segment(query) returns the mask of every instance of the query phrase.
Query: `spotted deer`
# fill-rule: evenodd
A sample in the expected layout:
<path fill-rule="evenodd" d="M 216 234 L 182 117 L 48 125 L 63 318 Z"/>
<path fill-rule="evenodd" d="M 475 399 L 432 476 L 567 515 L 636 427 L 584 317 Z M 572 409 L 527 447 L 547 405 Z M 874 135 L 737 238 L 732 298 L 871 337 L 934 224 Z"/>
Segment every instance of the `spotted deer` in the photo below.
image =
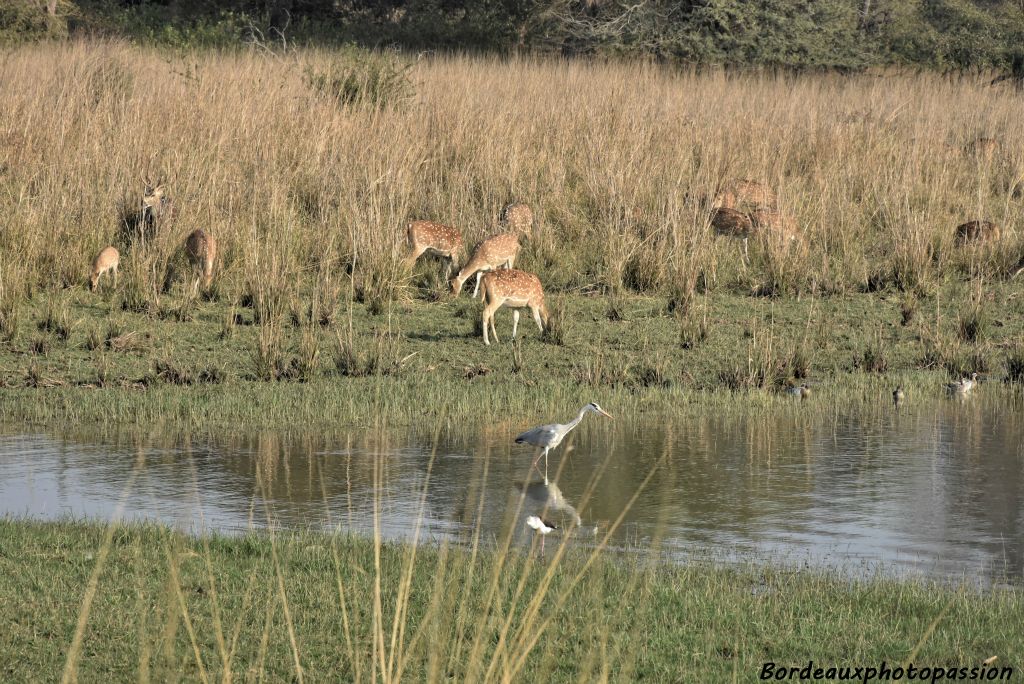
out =
<path fill-rule="evenodd" d="M 531 208 L 527 204 L 513 202 L 505 205 L 499 214 L 499 223 L 508 227 L 525 235 L 530 235 L 532 231 L 534 223 L 534 215 Z"/>
<path fill-rule="evenodd" d="M 187 260 L 197 275 L 193 288 L 194 293 L 198 291 L 200 280 L 202 280 L 204 289 L 208 289 L 212 283 L 214 267 L 217 253 L 217 246 L 215 238 L 201 229 L 196 229 L 185 239 L 184 250 Z"/>
<path fill-rule="evenodd" d="M 147 176 L 144 180 L 146 188 L 141 207 L 142 221 L 147 229 L 152 229 L 157 220 L 168 220 L 174 217 L 176 213 L 173 203 L 166 193 L 165 186 L 159 182 L 154 184 Z"/>
<path fill-rule="evenodd" d="M 543 288 L 537 275 L 514 269 L 504 269 L 487 272 L 482 279 L 482 298 L 484 305 L 482 317 L 484 343 L 489 346 L 488 325 L 494 337 L 495 341 L 499 342 L 494 323 L 494 316 L 498 309 L 505 306 L 513 309 L 513 323 L 512 340 L 516 337 L 520 312 L 519 308 L 529 307 L 541 333 L 548 319 L 548 313 L 545 306 Z"/>
<path fill-rule="evenodd" d="M 501 269 L 511 269 L 520 250 L 519 237 L 516 232 L 498 234 L 487 239 L 480 243 L 467 263 L 450 282 L 452 294 L 459 295 L 466 281 L 476 273 L 476 282 L 472 296 L 476 297 L 479 290 L 481 279 L 485 272 Z"/>
<path fill-rule="evenodd" d="M 753 224 L 751 218 L 746 213 L 727 207 L 718 207 L 712 211 L 711 226 L 718 235 L 742 239 L 744 256 L 748 255 L 748 241 L 753 233 Z"/>
<path fill-rule="evenodd" d="M 999 242 L 1001 235 L 1001 230 L 999 225 L 991 221 L 985 220 L 973 220 L 957 226 L 955 236 L 956 243 L 960 246 L 965 246 L 969 244 L 984 244 L 990 242 Z"/>
<path fill-rule="evenodd" d="M 411 268 L 423 253 L 431 253 L 448 259 L 448 264 L 444 276 L 447 280 L 452 270 L 457 270 L 463 250 L 463 240 L 461 232 L 457 229 L 434 221 L 419 220 L 410 222 L 407 226 L 407 240 L 411 251 L 405 262 L 407 268 Z"/>
<path fill-rule="evenodd" d="M 795 219 L 790 215 L 779 210 L 762 208 L 752 211 L 749 215 L 752 225 L 754 235 L 764 240 L 777 240 L 785 244 L 795 241 L 798 237 L 798 228 Z"/>
<path fill-rule="evenodd" d="M 93 261 L 90 279 L 90 289 L 94 291 L 97 289 L 100 279 L 104 274 L 113 273 L 113 283 L 115 290 L 117 286 L 119 262 L 119 252 L 114 246 L 107 246 L 100 251 Z"/>
<path fill-rule="evenodd" d="M 968 155 L 980 161 L 991 162 L 994 156 L 999 150 L 999 142 L 997 138 L 989 137 L 980 137 L 964 145 L 964 152 Z"/>
<path fill-rule="evenodd" d="M 777 203 L 777 197 L 774 191 L 764 183 L 758 181 L 746 179 L 735 179 L 726 183 L 714 199 L 713 206 L 731 209 L 748 208 L 774 208 Z"/>

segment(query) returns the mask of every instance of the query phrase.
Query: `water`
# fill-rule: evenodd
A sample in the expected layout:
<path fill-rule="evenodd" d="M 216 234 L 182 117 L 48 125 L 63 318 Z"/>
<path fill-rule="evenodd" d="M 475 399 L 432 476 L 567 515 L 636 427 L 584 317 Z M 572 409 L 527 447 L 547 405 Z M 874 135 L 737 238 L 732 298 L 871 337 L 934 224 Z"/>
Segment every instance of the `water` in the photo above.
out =
<path fill-rule="evenodd" d="M 695 417 L 671 422 L 609 422 L 591 415 L 550 460 L 550 487 L 529 471 L 532 451 L 510 443 L 519 423 L 440 438 L 414 431 L 357 431 L 327 435 L 303 433 L 193 434 L 138 430 L 98 432 L 0 431 L 0 513 L 34 518 L 157 519 L 187 530 L 240 531 L 268 526 L 345 529 L 371 535 L 376 520 L 385 538 L 435 540 L 498 539 L 512 524 L 518 544 L 530 541 L 524 518 L 538 512 L 563 529 L 580 520 L 571 543 L 593 544 L 615 526 L 609 544 L 627 552 L 656 551 L 681 562 L 708 555 L 724 561 L 749 558 L 866 573 L 964 578 L 985 583 L 1024 579 L 1024 424 L 1019 411 L 980 397 L 965 402 L 945 401 L 897 415 L 885 410 L 850 412 L 798 404 L 767 415 Z"/>

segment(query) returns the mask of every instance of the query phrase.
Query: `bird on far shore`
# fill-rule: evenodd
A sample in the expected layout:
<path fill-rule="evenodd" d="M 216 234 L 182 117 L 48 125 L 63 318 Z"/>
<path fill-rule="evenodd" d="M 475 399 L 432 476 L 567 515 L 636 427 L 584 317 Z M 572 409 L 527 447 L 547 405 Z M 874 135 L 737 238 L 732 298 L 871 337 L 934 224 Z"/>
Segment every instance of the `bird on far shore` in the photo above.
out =
<path fill-rule="evenodd" d="M 969 378 L 963 378 L 953 383 L 946 384 L 946 391 L 950 394 L 962 397 L 966 397 L 975 387 L 978 381 L 978 372 L 973 372 Z"/>

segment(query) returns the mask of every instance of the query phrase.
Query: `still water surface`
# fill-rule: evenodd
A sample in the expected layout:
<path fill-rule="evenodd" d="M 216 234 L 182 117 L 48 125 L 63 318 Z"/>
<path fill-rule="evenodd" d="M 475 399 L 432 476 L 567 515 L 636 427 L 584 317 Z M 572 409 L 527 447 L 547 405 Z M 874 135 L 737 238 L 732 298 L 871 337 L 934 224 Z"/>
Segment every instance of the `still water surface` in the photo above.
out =
<path fill-rule="evenodd" d="M 375 509 L 383 536 L 394 539 L 500 539 L 510 524 L 519 543 L 529 541 L 523 519 L 546 508 L 546 518 L 563 526 L 580 521 L 571 543 L 593 544 L 622 516 L 611 538 L 613 548 L 658 552 L 682 561 L 708 555 L 724 560 L 750 558 L 838 569 L 855 575 L 873 572 L 1017 583 L 1024 577 L 1024 426 L 1019 409 L 979 396 L 965 402 L 939 402 L 897 415 L 883 409 L 845 413 L 840 409 L 794 407 L 763 415 L 694 417 L 670 421 L 605 421 L 591 416 L 551 458 L 549 487 L 528 470 L 533 451 L 510 443 L 512 435 L 530 425 L 506 425 L 459 435 L 361 429 L 331 434 L 257 432 L 246 434 L 182 434 L 164 429 L 87 432 L 0 430 L 0 514 L 38 518 L 157 519 L 187 530 L 239 531 L 268 526 L 343 529 L 372 534 Z"/>

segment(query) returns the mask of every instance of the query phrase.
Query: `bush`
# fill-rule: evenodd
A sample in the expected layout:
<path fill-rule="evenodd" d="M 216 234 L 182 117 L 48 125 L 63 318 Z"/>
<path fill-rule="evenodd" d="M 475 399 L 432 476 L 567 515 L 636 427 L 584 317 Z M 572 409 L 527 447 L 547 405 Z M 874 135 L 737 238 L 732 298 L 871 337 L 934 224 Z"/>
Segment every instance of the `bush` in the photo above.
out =
<path fill-rule="evenodd" d="M 402 104 L 413 96 L 414 89 L 408 74 L 412 64 L 404 62 L 395 53 L 370 51 L 350 45 L 335 55 L 323 66 L 307 66 L 304 73 L 306 83 L 315 92 L 341 106 L 362 105 L 381 107 Z"/>

